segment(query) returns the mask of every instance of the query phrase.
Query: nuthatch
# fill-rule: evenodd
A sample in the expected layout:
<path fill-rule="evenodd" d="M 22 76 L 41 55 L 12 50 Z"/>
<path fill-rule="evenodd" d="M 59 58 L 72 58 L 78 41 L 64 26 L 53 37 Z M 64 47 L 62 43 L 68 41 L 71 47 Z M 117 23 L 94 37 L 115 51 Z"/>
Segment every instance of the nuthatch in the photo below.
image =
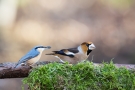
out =
<path fill-rule="evenodd" d="M 25 64 L 30 66 L 34 64 L 40 59 L 42 53 L 45 49 L 49 49 L 52 47 L 48 46 L 46 47 L 44 46 L 37 46 L 35 47 L 29 51 L 26 55 L 21 58 L 16 65 L 15 68 L 19 65 L 21 64 Z"/>
<path fill-rule="evenodd" d="M 57 58 L 62 62 L 67 61 L 72 64 L 75 64 L 82 61 L 86 60 L 90 54 L 91 51 L 96 48 L 94 44 L 91 42 L 85 42 L 83 43 L 79 46 L 77 48 L 63 49 L 59 51 L 53 51 L 53 53 L 45 54 L 48 55 L 53 55 Z"/>

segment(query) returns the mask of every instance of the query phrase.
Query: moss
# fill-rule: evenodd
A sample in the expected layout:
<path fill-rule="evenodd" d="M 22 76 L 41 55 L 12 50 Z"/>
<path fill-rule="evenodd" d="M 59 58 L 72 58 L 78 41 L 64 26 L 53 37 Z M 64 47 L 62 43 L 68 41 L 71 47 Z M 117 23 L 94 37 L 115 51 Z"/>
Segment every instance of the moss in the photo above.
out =
<path fill-rule="evenodd" d="M 28 85 L 30 90 L 70 90 L 135 90 L 135 72 L 134 72 L 123 67 L 119 68 L 115 67 L 113 63 L 112 62 L 108 63 L 103 63 L 103 65 L 97 66 L 95 65 L 91 62 L 82 62 L 75 65 L 71 65 L 67 63 L 65 64 L 55 63 L 55 62 L 37 68 L 32 70 L 28 77 L 23 79 L 23 83 Z"/>

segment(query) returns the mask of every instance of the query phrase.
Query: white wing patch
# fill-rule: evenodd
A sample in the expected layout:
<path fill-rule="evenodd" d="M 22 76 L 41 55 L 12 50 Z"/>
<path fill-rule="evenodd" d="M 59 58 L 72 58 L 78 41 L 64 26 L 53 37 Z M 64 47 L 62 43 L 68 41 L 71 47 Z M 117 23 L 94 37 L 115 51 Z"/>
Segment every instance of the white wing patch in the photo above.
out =
<path fill-rule="evenodd" d="M 65 52 L 65 54 L 70 55 L 76 55 L 74 53 L 70 52 Z"/>

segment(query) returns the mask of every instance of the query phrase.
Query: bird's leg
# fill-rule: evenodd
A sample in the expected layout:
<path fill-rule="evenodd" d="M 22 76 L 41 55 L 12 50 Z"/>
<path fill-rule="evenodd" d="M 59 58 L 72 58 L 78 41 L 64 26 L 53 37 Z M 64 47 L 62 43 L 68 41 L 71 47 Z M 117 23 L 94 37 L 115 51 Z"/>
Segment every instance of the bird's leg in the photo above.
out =
<path fill-rule="evenodd" d="M 64 61 L 60 59 L 60 62 L 65 63 Z"/>

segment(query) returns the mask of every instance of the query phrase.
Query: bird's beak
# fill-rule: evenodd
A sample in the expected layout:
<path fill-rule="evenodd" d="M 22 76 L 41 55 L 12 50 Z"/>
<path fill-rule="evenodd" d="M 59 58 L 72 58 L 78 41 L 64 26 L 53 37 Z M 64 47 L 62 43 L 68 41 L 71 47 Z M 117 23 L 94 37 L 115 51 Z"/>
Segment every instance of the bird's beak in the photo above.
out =
<path fill-rule="evenodd" d="M 43 48 L 49 49 L 52 47 L 49 46 L 47 46 Z"/>
<path fill-rule="evenodd" d="M 89 49 L 92 50 L 96 48 L 94 44 L 90 44 L 92 45 L 89 45 Z"/>

